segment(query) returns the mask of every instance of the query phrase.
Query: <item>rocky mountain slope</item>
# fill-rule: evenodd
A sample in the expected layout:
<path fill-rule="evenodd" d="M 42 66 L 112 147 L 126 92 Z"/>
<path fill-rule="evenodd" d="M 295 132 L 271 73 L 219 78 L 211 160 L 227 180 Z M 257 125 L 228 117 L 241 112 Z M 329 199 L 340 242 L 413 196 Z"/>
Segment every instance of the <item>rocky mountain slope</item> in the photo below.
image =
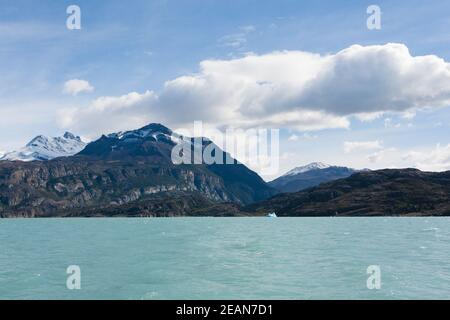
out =
<path fill-rule="evenodd" d="M 421 216 L 425 215 L 450 216 L 450 171 L 440 173 L 434 172 L 424 172 L 414 169 L 394 169 L 390 170 L 369 171 L 356 173 L 347 178 L 326 183 L 300 192 L 279 194 L 268 200 L 246 207 L 245 211 L 256 213 L 262 213 L 275 211 L 279 216 L 407 216 Z"/>
<path fill-rule="evenodd" d="M 254 216 L 254 214 L 243 211 L 241 206 L 235 203 L 213 201 L 203 196 L 197 192 L 185 192 L 172 191 L 159 193 L 147 198 L 116 206 L 84 208 L 83 209 L 77 208 L 64 211 L 63 217 L 77 217 L 81 216 L 86 217 L 170 217 L 189 216 L 204 217 L 209 216 L 220 217 L 235 216 L 233 217 L 246 216 Z"/>
<path fill-rule="evenodd" d="M 282 192 L 295 192 L 303 190 L 310 187 L 316 186 L 322 183 L 348 177 L 358 171 L 351 168 L 327 165 L 319 162 L 315 162 L 304 166 L 293 169 L 284 175 L 268 183 L 270 186 Z"/>
<path fill-rule="evenodd" d="M 264 215 L 274 211 L 280 216 L 414 216 L 427 215 L 450 216 L 450 172 L 435 173 L 409 169 L 367 171 L 357 172 L 345 178 L 324 183 L 298 192 L 275 195 L 276 191 L 270 187 L 255 173 L 232 158 L 232 164 L 173 164 L 171 158 L 173 149 L 183 138 L 162 125 L 152 124 L 137 130 L 106 135 L 86 146 L 79 154 L 45 161 L 0 161 L 0 217 L 111 216 L 244 216 Z M 337 167 L 318 165 L 313 165 L 295 171 L 290 176 L 313 174 L 317 171 L 343 169 Z M 214 144 L 206 138 L 201 145 L 202 150 Z M 193 139 L 185 138 L 189 147 L 193 149 Z"/>
<path fill-rule="evenodd" d="M 0 156 L 0 161 L 26 161 L 24 162 L 33 161 L 43 161 L 53 159 L 59 157 L 67 157 L 76 154 L 82 150 L 87 145 L 79 137 L 72 134 L 73 133 L 66 132 L 63 136 L 50 138 L 40 135 L 31 140 L 27 145 L 19 150 L 5 153 Z"/>
<path fill-rule="evenodd" d="M 98 212 L 94 215 L 138 201 L 149 201 L 153 203 L 153 209 L 166 208 L 165 214 L 172 215 L 184 214 L 190 208 L 203 208 L 200 201 L 194 202 L 187 200 L 192 194 L 210 204 L 230 202 L 242 205 L 266 199 L 275 194 L 275 190 L 271 188 L 255 173 L 236 161 L 232 164 L 221 165 L 191 164 L 174 165 L 171 160 L 171 152 L 177 138 L 168 128 L 157 124 L 152 124 L 138 130 L 104 136 L 86 146 L 84 150 L 75 156 L 39 162 L 18 162 L 4 161 L 0 162 L 0 217 L 21 216 L 29 217 L 42 216 L 65 216 L 69 214 L 82 215 L 86 212 Z M 205 146 L 211 145 L 211 141 L 205 139 Z M 171 207 L 166 204 L 170 202 L 178 204 Z"/>

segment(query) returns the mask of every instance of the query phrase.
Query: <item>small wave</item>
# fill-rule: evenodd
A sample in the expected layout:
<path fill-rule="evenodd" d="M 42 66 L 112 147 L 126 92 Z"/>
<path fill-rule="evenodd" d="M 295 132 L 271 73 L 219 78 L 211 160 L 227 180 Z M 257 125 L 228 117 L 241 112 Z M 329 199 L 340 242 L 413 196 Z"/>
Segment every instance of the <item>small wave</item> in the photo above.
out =
<path fill-rule="evenodd" d="M 435 227 L 429 227 L 431 228 L 426 228 L 421 231 L 436 231 L 441 230 L 439 228 Z"/>
<path fill-rule="evenodd" d="M 158 297 L 158 292 L 154 291 L 146 293 L 139 299 L 142 300 L 151 300 L 155 298 L 157 295 Z"/>

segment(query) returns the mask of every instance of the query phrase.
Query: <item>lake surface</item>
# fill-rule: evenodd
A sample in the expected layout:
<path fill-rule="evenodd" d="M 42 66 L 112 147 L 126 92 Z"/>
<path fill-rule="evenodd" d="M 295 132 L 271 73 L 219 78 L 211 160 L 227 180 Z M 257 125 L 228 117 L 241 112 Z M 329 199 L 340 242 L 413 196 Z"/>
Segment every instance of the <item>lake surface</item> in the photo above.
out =
<path fill-rule="evenodd" d="M 406 299 L 450 299 L 450 218 L 171 218 L 165 219 L 143 218 L 139 219 L 45 219 L 0 220 L 0 299 Z M 68 290 L 66 268 L 75 264 L 81 268 L 81 290 Z M 381 271 L 381 289 L 368 290 L 366 282 L 368 278 L 367 269 L 370 265 L 379 266 Z"/>

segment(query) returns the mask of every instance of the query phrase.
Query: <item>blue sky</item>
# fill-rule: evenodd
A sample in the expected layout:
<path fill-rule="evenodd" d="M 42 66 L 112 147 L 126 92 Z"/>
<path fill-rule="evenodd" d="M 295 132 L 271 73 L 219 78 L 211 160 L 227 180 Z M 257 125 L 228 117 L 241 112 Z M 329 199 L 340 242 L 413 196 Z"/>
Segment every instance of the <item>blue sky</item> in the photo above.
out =
<path fill-rule="evenodd" d="M 95 131 L 74 122 L 68 124 L 61 121 L 61 111 L 67 108 L 86 109 L 99 97 L 119 97 L 134 92 L 142 94 L 148 90 L 160 94 L 164 89 L 164 82 L 199 73 L 199 63 L 206 60 L 230 61 L 250 55 L 263 56 L 278 51 L 300 51 L 323 55 L 334 54 L 355 44 L 364 46 L 400 43 L 407 47 L 411 56 L 433 55 L 450 62 L 450 2 L 438 1 L 274 1 L 212 1 L 206 0 L 162 1 L 136 0 L 128 1 L 10 1 L 0 0 L 0 150 L 9 150 L 20 147 L 37 134 L 60 135 L 65 129 L 93 139 Z M 308 130 L 297 126 L 281 125 L 281 173 L 295 166 L 314 161 L 369 168 L 415 166 L 430 170 L 444 170 L 450 161 L 445 147 L 449 145 L 450 111 L 445 105 L 434 106 L 435 100 L 410 112 L 415 116 L 388 112 L 371 121 L 361 121 L 350 115 L 348 128 L 323 128 L 319 130 Z M 366 8 L 373 3 L 380 6 L 382 13 L 382 30 L 368 30 L 366 26 Z M 67 30 L 66 25 L 66 8 L 73 4 L 79 5 L 82 15 L 82 30 Z M 72 79 L 81 79 L 89 82 L 94 90 L 74 95 L 64 94 L 64 83 Z M 111 129 L 131 129 L 135 122 L 124 118 L 120 128 L 116 125 L 108 126 L 108 117 L 100 114 L 96 121 Z M 430 167 L 422 165 L 431 162 L 425 156 L 433 153 L 442 160 Z M 349 152 L 344 151 L 344 142 L 362 142 Z M 167 112 L 178 112 L 171 104 Z M 141 113 L 135 112 L 133 118 L 139 117 Z M 151 112 L 147 118 L 153 120 Z"/>

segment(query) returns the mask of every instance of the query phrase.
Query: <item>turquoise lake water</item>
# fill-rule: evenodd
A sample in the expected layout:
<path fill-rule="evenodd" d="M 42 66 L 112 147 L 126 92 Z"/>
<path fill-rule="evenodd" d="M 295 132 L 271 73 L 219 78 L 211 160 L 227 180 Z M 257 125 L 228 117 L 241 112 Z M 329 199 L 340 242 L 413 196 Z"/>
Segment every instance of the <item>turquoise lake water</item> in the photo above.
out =
<path fill-rule="evenodd" d="M 0 299 L 421 299 L 450 299 L 450 219 L 446 218 L 181 218 L 157 219 L 44 219 L 0 220 Z M 66 286 L 68 265 L 78 265 L 81 270 L 81 290 L 69 290 Z M 367 289 L 367 268 L 372 264 L 381 268 L 381 290 Z"/>

